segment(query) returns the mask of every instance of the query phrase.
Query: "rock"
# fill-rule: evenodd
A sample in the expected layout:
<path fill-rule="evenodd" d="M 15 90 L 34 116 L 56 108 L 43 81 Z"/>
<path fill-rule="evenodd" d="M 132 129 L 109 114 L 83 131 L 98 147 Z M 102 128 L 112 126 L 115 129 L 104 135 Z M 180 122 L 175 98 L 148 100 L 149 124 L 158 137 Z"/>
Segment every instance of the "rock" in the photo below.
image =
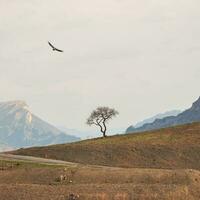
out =
<path fill-rule="evenodd" d="M 79 199 L 79 195 L 76 195 L 72 193 L 71 195 L 70 193 L 68 200 L 78 200 Z"/>

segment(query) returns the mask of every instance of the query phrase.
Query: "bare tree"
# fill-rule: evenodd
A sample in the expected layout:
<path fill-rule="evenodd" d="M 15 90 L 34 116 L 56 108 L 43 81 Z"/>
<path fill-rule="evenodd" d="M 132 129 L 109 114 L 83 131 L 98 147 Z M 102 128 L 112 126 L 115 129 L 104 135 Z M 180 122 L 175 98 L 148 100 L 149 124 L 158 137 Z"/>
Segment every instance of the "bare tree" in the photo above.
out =
<path fill-rule="evenodd" d="M 86 124 L 87 123 L 90 126 L 95 125 L 100 127 L 100 131 L 103 133 L 103 137 L 106 137 L 106 133 L 107 129 L 106 124 L 108 121 L 120 113 L 114 109 L 112 109 L 108 107 L 98 107 L 97 109 L 93 111 L 87 120 Z"/>

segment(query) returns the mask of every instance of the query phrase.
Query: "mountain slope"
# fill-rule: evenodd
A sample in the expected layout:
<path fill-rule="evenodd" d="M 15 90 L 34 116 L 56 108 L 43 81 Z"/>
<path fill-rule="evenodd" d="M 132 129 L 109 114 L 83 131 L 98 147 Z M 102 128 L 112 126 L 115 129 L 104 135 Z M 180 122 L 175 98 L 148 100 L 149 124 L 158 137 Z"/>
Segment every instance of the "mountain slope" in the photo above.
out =
<path fill-rule="evenodd" d="M 29 155 L 39 157 L 46 157 L 54 159 L 62 160 L 86 164 L 111 166 L 120 167 L 149 168 L 187 168 L 200 169 L 200 123 L 195 123 L 153 131 L 136 134 L 128 134 L 88 140 L 83 141 L 71 144 L 56 145 L 45 147 L 22 149 L 12 152 L 13 154 L 24 155 Z"/>
<path fill-rule="evenodd" d="M 79 140 L 79 138 L 69 135 L 67 135 L 56 128 L 37 117 L 30 112 L 26 103 L 22 101 L 13 101 L 7 102 L 0 103 L 0 141 L 4 142 L 10 147 L 16 148 L 32 146 L 39 145 L 45 145 L 70 142 Z"/>
<path fill-rule="evenodd" d="M 200 122 L 200 96 L 199 99 L 195 102 L 193 103 L 192 107 L 179 114 L 176 116 L 172 116 L 166 117 L 162 119 L 157 119 L 152 123 L 148 123 L 138 128 L 132 128 L 127 129 L 126 133 L 140 132 L 152 130 L 154 130 L 167 127 L 179 125 L 183 124 L 196 122 Z"/>
<path fill-rule="evenodd" d="M 128 127 L 126 131 L 126 133 L 131 133 L 133 129 L 134 130 L 136 128 L 142 127 L 144 125 L 148 123 L 152 123 L 157 119 L 162 119 L 166 117 L 172 116 L 176 116 L 182 112 L 178 110 L 173 110 L 171 111 L 170 111 L 163 113 L 158 114 L 152 117 L 146 119 L 142 121 L 137 123 L 133 126 Z"/>

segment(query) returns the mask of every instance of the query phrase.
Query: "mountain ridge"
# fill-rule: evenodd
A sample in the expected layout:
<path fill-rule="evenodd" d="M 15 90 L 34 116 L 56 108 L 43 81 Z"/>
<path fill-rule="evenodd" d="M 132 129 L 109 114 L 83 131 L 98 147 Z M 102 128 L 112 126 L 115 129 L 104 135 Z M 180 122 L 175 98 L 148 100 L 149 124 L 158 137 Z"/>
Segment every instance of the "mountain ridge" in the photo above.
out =
<path fill-rule="evenodd" d="M 198 122 L 200 121 L 200 96 L 192 105 L 190 108 L 182 112 L 176 116 L 172 116 L 166 117 L 162 119 L 156 119 L 154 122 L 145 124 L 142 127 L 129 129 L 126 130 L 126 133 L 130 133 L 147 131 L 154 130 L 162 128 L 164 128 L 172 126 L 180 125 L 189 123 Z"/>
<path fill-rule="evenodd" d="M 130 128 L 129 126 L 127 130 L 130 130 L 134 128 L 138 128 L 143 126 L 145 124 L 154 122 L 156 119 L 161 119 L 165 117 L 172 116 L 176 116 L 182 112 L 179 110 L 172 110 L 170 111 L 169 111 L 162 113 L 157 114 L 151 117 L 145 119 L 141 121 L 140 121 L 134 125 L 131 125 Z"/>
<path fill-rule="evenodd" d="M 71 135 L 67 135 L 67 134 L 61 131 L 52 125 L 46 122 L 35 115 L 30 111 L 28 106 L 25 101 L 17 100 L 19 101 L 12 101 L 4 102 L 0 103 L 0 140 L 6 144 L 10 147 L 17 148 L 33 146 L 47 145 L 59 143 L 71 142 L 80 140 L 79 138 Z"/>

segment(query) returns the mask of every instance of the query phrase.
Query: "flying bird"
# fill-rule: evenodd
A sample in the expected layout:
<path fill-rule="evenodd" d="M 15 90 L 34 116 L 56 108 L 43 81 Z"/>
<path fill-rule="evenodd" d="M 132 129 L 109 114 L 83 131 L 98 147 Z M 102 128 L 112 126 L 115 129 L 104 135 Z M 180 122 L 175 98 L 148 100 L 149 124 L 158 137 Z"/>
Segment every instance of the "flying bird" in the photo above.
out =
<path fill-rule="evenodd" d="M 63 52 L 65 51 L 55 48 L 49 41 L 48 43 L 52 48 L 53 51 Z"/>

